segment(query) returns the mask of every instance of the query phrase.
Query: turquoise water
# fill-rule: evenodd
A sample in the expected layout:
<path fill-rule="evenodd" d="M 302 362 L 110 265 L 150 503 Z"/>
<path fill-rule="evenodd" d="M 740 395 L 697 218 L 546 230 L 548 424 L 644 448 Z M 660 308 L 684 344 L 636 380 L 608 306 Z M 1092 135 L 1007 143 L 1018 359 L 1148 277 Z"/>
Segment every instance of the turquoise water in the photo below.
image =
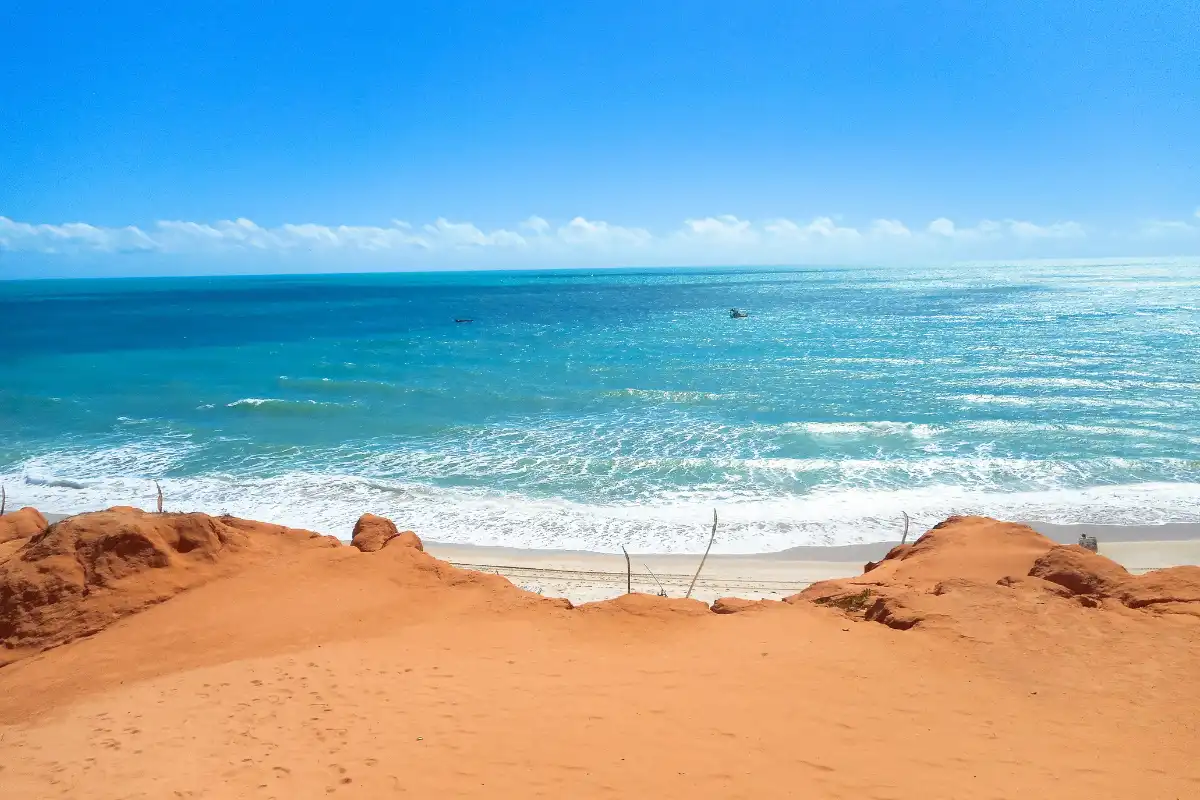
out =
<path fill-rule="evenodd" d="M 152 507 L 158 478 L 171 508 L 236 513 L 345 535 L 364 510 L 385 514 L 431 538 L 488 544 L 670 552 L 702 549 L 714 506 L 723 518 L 716 550 L 749 553 L 802 544 L 846 543 L 895 537 L 903 510 L 924 526 L 951 513 L 976 512 L 1021 519 L 1140 523 L 1200 520 L 1200 267 L 1110 265 L 937 270 L 690 270 L 421 274 L 0 283 L 0 475 L 12 502 L 68 513 L 120 503 Z M 732 305 L 749 310 L 749 319 L 730 319 Z"/>

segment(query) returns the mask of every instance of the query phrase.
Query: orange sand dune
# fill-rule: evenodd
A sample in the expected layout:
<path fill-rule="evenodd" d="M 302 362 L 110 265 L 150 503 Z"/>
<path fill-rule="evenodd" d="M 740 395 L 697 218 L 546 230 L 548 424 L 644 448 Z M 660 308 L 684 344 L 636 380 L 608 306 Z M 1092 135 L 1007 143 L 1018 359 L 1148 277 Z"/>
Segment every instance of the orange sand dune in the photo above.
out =
<path fill-rule="evenodd" d="M 128 509 L 84 515 L 50 526 L 26 520 L 0 557 L 0 798 L 614 797 L 709 798 L 1200 798 L 1200 568 L 1177 568 L 1135 577 L 1095 553 L 1058 546 L 1025 527 L 979 518 L 950 519 L 856 579 L 820 583 L 783 603 L 721 600 L 714 612 L 700 602 L 635 595 L 579 607 L 527 593 L 496 576 L 458 570 L 421 551 L 419 538 L 378 517 L 361 520 L 353 548 L 312 533 L 224 517 L 145 513 Z"/>

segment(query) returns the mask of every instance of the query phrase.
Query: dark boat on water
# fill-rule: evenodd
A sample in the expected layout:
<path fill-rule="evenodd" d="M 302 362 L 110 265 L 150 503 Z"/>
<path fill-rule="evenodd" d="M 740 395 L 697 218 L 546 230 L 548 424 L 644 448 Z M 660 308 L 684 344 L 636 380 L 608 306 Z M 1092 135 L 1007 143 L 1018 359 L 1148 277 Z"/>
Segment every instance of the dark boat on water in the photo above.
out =
<path fill-rule="evenodd" d="M 469 318 L 456 318 L 455 321 L 457 323 L 469 323 L 473 322 L 473 319 Z"/>
<path fill-rule="evenodd" d="M 735 319 L 746 318 L 750 315 L 746 312 L 736 308 L 730 308 L 730 317 Z"/>

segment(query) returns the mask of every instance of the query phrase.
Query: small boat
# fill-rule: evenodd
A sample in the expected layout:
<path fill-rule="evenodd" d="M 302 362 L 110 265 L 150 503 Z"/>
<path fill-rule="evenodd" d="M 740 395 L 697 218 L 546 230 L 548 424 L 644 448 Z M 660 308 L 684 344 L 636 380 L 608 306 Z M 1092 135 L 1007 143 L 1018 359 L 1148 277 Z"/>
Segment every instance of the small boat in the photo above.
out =
<path fill-rule="evenodd" d="M 457 323 L 472 323 L 474 319 L 468 318 L 456 318 L 455 321 Z"/>
<path fill-rule="evenodd" d="M 750 315 L 746 312 L 736 308 L 730 308 L 730 317 L 735 319 L 746 318 Z"/>

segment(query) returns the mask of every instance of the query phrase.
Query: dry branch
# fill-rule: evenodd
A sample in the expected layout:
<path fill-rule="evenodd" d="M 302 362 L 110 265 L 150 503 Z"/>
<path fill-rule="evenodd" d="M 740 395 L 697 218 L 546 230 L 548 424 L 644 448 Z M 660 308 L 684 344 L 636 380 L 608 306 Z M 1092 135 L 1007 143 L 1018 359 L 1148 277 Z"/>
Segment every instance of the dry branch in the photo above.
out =
<path fill-rule="evenodd" d="M 627 594 L 631 593 L 631 573 L 630 556 L 622 544 L 622 548 L 627 564 Z"/>
<path fill-rule="evenodd" d="M 647 564 L 644 563 L 643 566 L 654 580 L 659 587 L 659 592 L 658 596 L 664 597 L 668 597 L 666 590 Z"/>
<path fill-rule="evenodd" d="M 689 599 L 697 579 L 705 564 L 708 555 L 715 538 L 718 523 L 717 512 L 714 508 L 713 517 L 713 524 L 711 536 L 703 557 L 685 595 L 685 599 Z"/>

